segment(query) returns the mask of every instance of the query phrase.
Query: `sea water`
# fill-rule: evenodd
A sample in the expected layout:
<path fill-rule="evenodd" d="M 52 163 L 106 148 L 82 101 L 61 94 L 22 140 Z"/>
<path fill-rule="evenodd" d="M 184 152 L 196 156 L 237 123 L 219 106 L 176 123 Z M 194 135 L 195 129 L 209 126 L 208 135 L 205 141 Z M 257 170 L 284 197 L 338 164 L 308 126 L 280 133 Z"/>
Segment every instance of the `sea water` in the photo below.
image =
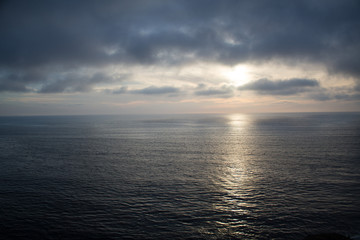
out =
<path fill-rule="evenodd" d="M 309 233 L 335 232 L 351 236 L 360 233 L 360 113 L 285 113 L 279 114 L 186 115 L 122 116 L 56 116 L 0 117 L 0 239 L 301 239 Z"/>

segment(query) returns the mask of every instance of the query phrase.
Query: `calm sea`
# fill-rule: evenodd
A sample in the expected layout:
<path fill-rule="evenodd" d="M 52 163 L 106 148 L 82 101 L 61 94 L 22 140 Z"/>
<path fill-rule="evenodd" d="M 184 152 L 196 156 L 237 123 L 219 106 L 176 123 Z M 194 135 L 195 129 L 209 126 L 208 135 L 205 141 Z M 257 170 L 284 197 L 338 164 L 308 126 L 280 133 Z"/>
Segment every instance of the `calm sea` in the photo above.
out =
<path fill-rule="evenodd" d="M 360 234 L 360 113 L 299 113 L 293 114 L 221 115 L 101 116 L 0 117 L 0 239 L 302 239 L 307 233 L 336 232 L 351 236 Z"/>

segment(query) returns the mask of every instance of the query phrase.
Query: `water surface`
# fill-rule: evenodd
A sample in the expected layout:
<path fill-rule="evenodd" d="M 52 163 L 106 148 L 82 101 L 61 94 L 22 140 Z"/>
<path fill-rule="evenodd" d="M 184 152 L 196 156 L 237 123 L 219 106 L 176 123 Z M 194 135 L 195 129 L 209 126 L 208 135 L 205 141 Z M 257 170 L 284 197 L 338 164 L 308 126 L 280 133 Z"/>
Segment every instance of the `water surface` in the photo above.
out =
<path fill-rule="evenodd" d="M 102 116 L 0 117 L 0 232 L 3 239 L 266 239 L 302 239 L 307 233 L 336 232 L 348 235 L 355 235 L 360 233 L 360 113 L 300 113 L 294 114 L 219 115 Z"/>

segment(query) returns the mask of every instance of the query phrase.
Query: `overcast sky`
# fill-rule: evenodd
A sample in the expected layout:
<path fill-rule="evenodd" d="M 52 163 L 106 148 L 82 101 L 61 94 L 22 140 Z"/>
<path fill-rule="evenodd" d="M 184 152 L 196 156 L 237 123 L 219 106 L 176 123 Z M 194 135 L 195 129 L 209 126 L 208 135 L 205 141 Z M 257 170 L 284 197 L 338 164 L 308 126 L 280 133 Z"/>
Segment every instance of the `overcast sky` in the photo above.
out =
<path fill-rule="evenodd" d="M 22 1 L 13 0 L 0 2 L 0 115 L 104 114 L 181 113 L 222 113 L 324 111 L 360 111 L 360 1 L 342 0 L 291 1 L 287 0 L 211 1 L 194 0 L 184 1 L 135 1 L 90 1 L 50 1 Z"/>

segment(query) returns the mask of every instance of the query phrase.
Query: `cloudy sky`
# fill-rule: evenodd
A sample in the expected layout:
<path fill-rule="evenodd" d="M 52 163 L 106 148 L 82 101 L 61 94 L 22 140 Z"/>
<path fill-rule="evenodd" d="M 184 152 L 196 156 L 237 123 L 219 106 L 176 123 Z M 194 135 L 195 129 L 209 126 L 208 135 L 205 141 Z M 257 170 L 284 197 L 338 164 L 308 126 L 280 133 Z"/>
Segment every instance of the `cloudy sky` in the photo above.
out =
<path fill-rule="evenodd" d="M 300 111 L 360 111 L 360 1 L 342 0 L 291 1 L 285 0 L 214 1 L 209 0 L 167 1 L 163 0 L 127 1 L 65 1 L 22 1 L 13 0 L 0 2 L 0 115 L 108 114 L 179 113 L 295 112 Z"/>

